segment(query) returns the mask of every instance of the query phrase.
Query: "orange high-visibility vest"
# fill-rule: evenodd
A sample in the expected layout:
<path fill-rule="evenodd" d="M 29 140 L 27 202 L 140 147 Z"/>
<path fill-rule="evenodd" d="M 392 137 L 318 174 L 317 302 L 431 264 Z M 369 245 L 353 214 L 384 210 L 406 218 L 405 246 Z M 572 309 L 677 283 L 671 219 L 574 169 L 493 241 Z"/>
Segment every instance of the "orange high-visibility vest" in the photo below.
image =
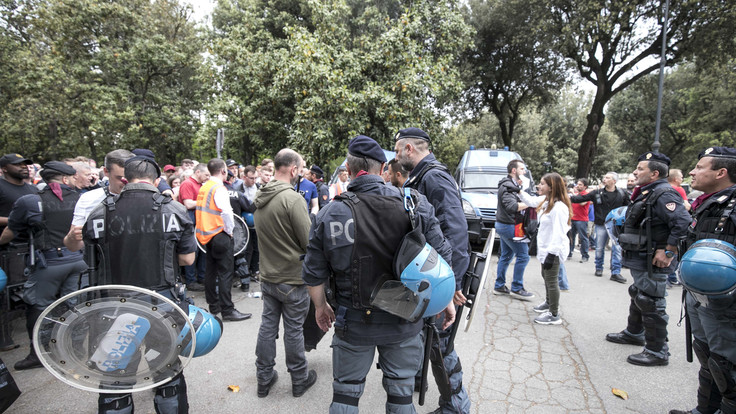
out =
<path fill-rule="evenodd" d="M 224 230 L 224 221 L 221 215 L 222 209 L 216 206 L 214 199 L 215 192 L 218 188 L 223 187 L 223 184 L 210 179 L 201 187 L 197 197 L 196 209 L 195 214 L 196 220 L 195 231 L 198 241 L 203 245 L 207 244 L 214 236 Z"/>

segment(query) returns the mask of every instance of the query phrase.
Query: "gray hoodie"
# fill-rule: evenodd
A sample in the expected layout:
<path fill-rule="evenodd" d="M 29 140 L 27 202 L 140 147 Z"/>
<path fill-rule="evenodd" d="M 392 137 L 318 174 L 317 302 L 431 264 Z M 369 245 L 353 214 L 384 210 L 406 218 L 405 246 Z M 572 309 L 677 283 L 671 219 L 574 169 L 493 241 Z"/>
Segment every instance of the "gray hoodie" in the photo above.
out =
<path fill-rule="evenodd" d="M 258 246 L 260 253 L 260 271 L 262 280 L 272 283 L 281 283 L 295 285 L 302 285 L 301 271 L 302 265 L 299 257 L 306 253 L 310 224 L 310 219 L 302 196 L 294 190 L 292 186 L 287 183 L 273 179 L 257 192 L 255 200 L 256 210 L 254 216 L 255 226 L 258 236 Z"/>

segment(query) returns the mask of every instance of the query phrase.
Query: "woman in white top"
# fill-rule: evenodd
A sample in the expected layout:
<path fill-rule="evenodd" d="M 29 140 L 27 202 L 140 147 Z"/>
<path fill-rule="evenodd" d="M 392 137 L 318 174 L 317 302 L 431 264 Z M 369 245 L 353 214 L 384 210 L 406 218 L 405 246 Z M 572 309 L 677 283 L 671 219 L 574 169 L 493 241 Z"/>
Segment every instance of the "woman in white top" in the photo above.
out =
<path fill-rule="evenodd" d="M 569 253 L 569 240 L 566 233 L 570 230 L 571 218 L 571 206 L 563 178 L 558 173 L 549 173 L 543 176 L 537 187 L 539 197 L 532 197 L 522 190 L 519 194 L 521 200 L 530 207 L 537 207 L 539 226 L 537 237 L 537 258 L 542 264 L 542 275 L 545 282 L 546 292 L 546 300 L 533 309 L 541 315 L 535 319 L 535 323 L 546 324 L 561 324 L 561 319 L 559 315 L 559 301 L 560 293 L 558 279 L 560 263 L 566 259 Z"/>

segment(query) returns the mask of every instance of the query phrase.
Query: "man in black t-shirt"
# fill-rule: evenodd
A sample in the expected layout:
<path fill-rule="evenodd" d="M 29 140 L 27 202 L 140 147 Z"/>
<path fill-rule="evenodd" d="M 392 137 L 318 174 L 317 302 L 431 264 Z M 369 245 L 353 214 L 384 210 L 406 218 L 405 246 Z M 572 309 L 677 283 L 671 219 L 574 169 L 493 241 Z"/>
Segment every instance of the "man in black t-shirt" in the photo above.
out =
<path fill-rule="evenodd" d="M 24 195 L 37 193 L 37 188 L 23 181 L 29 178 L 29 172 L 28 168 L 33 162 L 19 154 L 12 153 L 0 157 L 0 169 L 2 169 L 2 177 L 0 177 L 0 235 L 8 225 L 8 217 L 16 200 Z M 0 351 L 6 351 L 19 347 L 13 342 L 10 328 L 10 318 L 0 318 Z M 7 245 L 13 238 L 12 233 L 7 232 L 5 237 L 0 236 L 0 255 L 17 258 L 18 256 L 9 251 Z M 5 270 L 9 279 L 9 283 L 20 280 L 23 275 L 17 274 L 16 269 L 22 272 L 22 266 L 9 266 L 5 262 Z M 3 299 L 3 292 L 0 292 L 0 299 Z"/>

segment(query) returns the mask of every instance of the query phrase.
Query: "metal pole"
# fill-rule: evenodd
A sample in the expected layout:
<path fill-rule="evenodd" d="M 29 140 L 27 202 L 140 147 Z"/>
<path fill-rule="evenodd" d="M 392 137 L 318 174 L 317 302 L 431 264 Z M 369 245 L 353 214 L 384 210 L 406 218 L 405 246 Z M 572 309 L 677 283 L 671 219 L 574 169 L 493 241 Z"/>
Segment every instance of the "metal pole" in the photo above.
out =
<path fill-rule="evenodd" d="M 664 9 L 662 31 L 662 42 L 659 75 L 658 94 L 656 120 L 654 143 L 652 147 L 653 153 L 658 153 L 660 146 L 660 135 L 661 121 L 662 101 L 664 72 L 666 61 L 667 39 L 668 22 L 669 12 L 669 0 L 666 0 Z"/>

